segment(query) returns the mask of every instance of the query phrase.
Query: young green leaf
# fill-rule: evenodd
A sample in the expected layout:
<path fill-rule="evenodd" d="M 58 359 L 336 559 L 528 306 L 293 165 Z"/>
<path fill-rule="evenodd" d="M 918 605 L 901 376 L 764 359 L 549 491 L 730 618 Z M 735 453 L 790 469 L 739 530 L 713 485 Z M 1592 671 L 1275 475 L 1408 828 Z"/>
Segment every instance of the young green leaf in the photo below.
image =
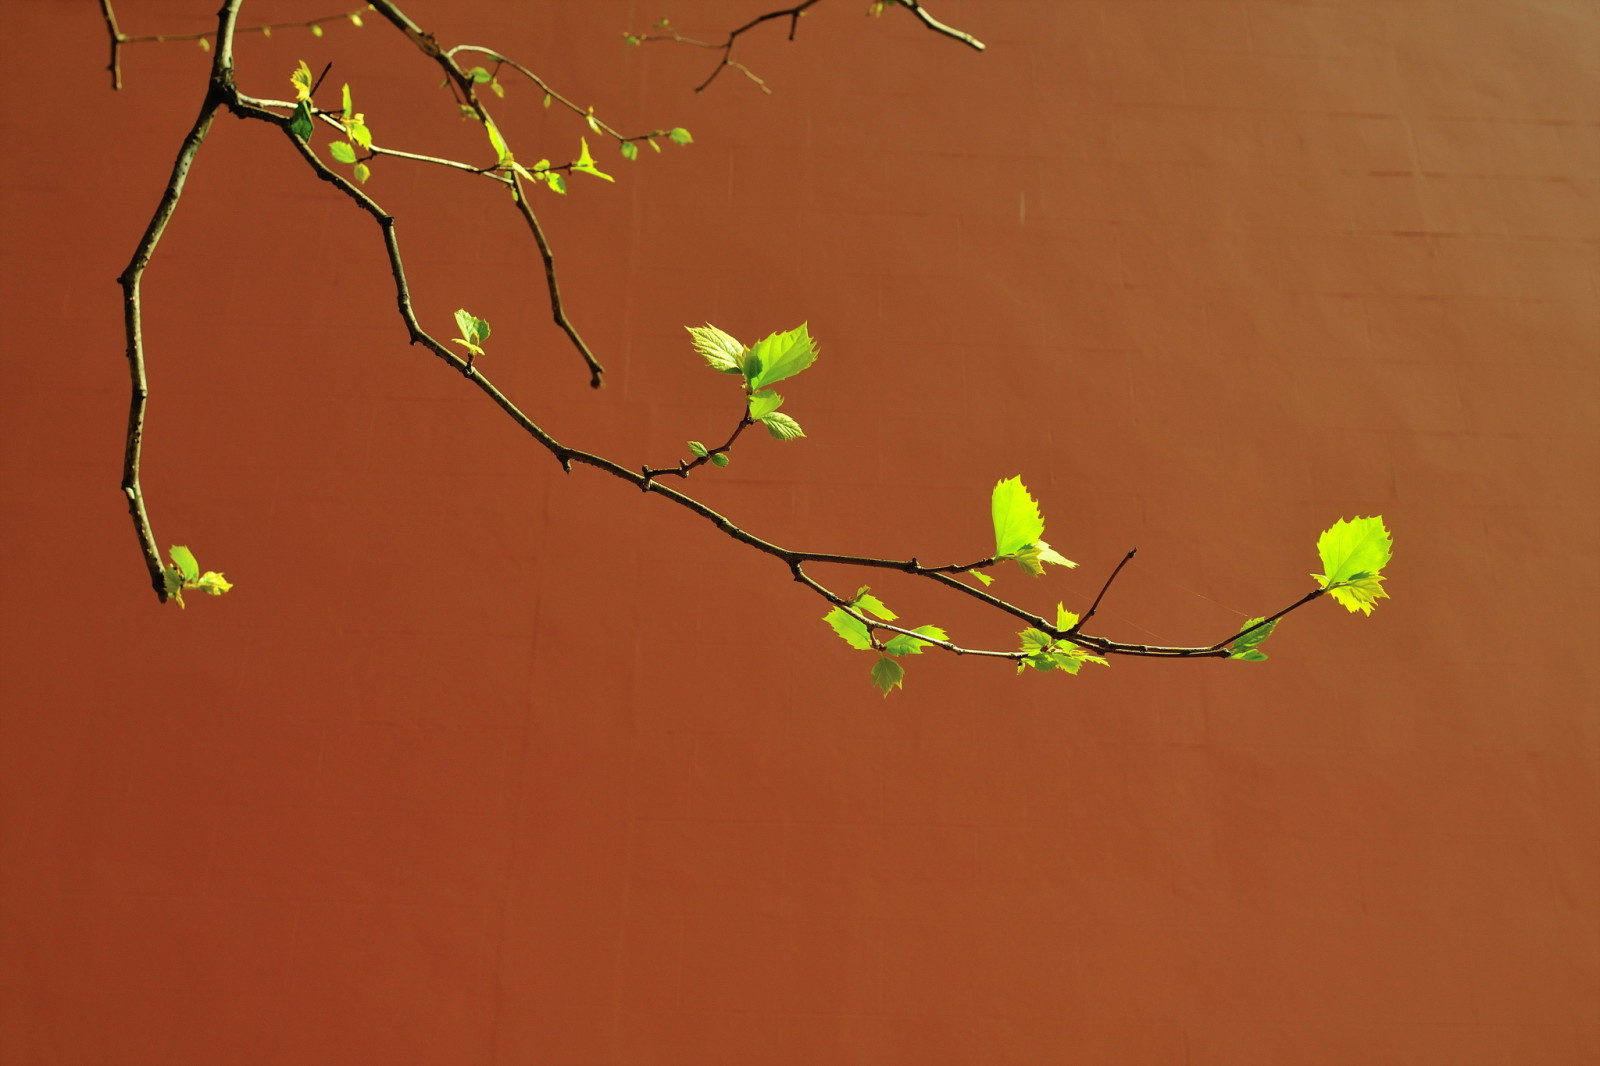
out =
<path fill-rule="evenodd" d="M 774 333 L 752 346 L 745 360 L 744 369 L 752 391 L 757 391 L 802 372 L 814 362 L 817 356 L 816 345 L 809 335 L 807 323 L 803 323 L 794 329 L 781 333 Z M 751 362 L 756 361 L 756 369 L 752 371 Z"/>
<path fill-rule="evenodd" d="M 1013 558 L 1024 572 L 1037 577 L 1044 572 L 1043 563 L 1074 567 L 1076 563 L 1063 557 L 1042 540 L 1044 524 L 1037 506 L 1018 476 L 998 482 L 992 492 L 991 511 L 996 540 L 996 558 Z"/>
<path fill-rule="evenodd" d="M 1044 524 L 1037 506 L 1018 476 L 998 482 L 992 492 L 991 509 L 996 544 L 995 555 L 1000 558 L 1010 556 L 1027 548 L 1043 536 Z"/>
<path fill-rule="evenodd" d="M 874 686 L 880 689 L 885 698 L 895 687 L 903 687 L 904 668 L 892 658 L 881 655 L 874 664 L 871 671 L 871 679 Z"/>
<path fill-rule="evenodd" d="M 301 59 L 296 70 L 291 73 L 291 83 L 295 90 L 297 102 L 303 102 L 310 101 L 313 82 L 312 73 L 307 62 Z"/>
<path fill-rule="evenodd" d="M 466 72 L 468 77 L 475 83 L 481 84 L 489 82 L 492 76 L 489 71 L 480 66 L 472 68 Z"/>
<path fill-rule="evenodd" d="M 730 458 L 725 452 L 718 452 L 711 455 L 711 462 L 720 468 L 726 468 L 730 463 Z"/>
<path fill-rule="evenodd" d="M 550 108 L 552 104 L 553 98 L 551 93 L 546 92 L 543 97 L 541 102 L 541 106 L 546 109 Z"/>
<path fill-rule="evenodd" d="M 681 127 L 677 127 L 669 131 L 669 137 L 676 145 L 687 145 L 693 142 L 692 134 L 686 129 Z"/>
<path fill-rule="evenodd" d="M 490 85 L 491 90 L 499 97 L 504 98 L 506 91 L 502 84 L 496 78 L 491 80 Z"/>
<path fill-rule="evenodd" d="M 1069 631 L 1079 623 L 1078 615 L 1064 608 L 1064 605 L 1058 602 L 1056 625 L 1057 629 L 1064 632 Z"/>
<path fill-rule="evenodd" d="M 780 440 L 790 440 L 806 436 L 799 424 L 790 416 L 781 412 L 773 412 L 759 419 L 767 428 L 771 436 Z"/>
<path fill-rule="evenodd" d="M 322 27 L 317 24 L 312 24 L 309 28 L 312 35 L 319 38 L 323 36 L 324 32 Z"/>
<path fill-rule="evenodd" d="M 197 581 L 200 573 L 196 558 L 187 546 L 169 546 L 169 556 L 180 574 L 185 581 Z"/>
<path fill-rule="evenodd" d="M 364 25 L 361 16 L 358 12 L 351 12 L 346 15 L 349 20 L 356 28 L 360 28 Z"/>
<path fill-rule="evenodd" d="M 364 163 L 356 163 L 353 170 L 353 175 L 359 184 L 365 184 L 371 176 L 370 168 Z"/>
<path fill-rule="evenodd" d="M 929 646 L 928 642 L 905 634 L 898 634 L 884 644 L 884 649 L 888 654 L 898 656 L 909 654 L 921 654 L 923 648 Z M 915 632 L 936 640 L 948 641 L 948 636 L 940 627 L 929 625 L 916 627 Z"/>
<path fill-rule="evenodd" d="M 593 175 L 609 182 L 615 182 L 613 177 L 600 171 L 595 165 L 585 138 L 580 138 L 581 151 L 579 159 L 572 164 L 572 169 Z M 594 124 L 593 116 L 590 116 L 590 124 Z"/>
<path fill-rule="evenodd" d="M 865 624 L 839 607 L 835 607 L 824 616 L 824 621 L 830 625 L 837 635 L 852 647 L 858 650 L 869 650 L 872 646 L 870 634 Z"/>
<path fill-rule="evenodd" d="M 292 135 L 302 142 L 308 142 L 313 132 L 313 119 L 309 102 L 302 101 L 297 104 L 289 122 L 289 129 Z"/>
<path fill-rule="evenodd" d="M 336 162 L 348 164 L 355 162 L 356 156 L 353 148 L 349 143 L 342 141 L 334 141 L 329 144 L 330 153 Z"/>
<path fill-rule="evenodd" d="M 1229 658 L 1247 661 L 1264 661 L 1269 657 L 1259 649 L 1259 645 L 1273 632 L 1277 624 L 1277 619 L 1265 625 L 1259 625 L 1265 619 L 1259 617 L 1248 620 L 1241 629 L 1249 631 L 1231 643 Z"/>
<path fill-rule="evenodd" d="M 688 448 L 694 456 L 702 458 L 708 456 L 708 450 L 704 444 L 698 441 L 691 440 L 687 442 Z"/>
<path fill-rule="evenodd" d="M 783 397 L 770 390 L 764 390 L 751 394 L 749 401 L 749 417 L 753 420 L 759 421 L 776 411 L 783 401 Z"/>
<path fill-rule="evenodd" d="M 348 83 L 342 84 L 342 94 L 341 96 L 343 117 L 348 118 L 352 115 L 352 105 L 350 88 Z"/>
<path fill-rule="evenodd" d="M 638 155 L 638 148 L 636 143 L 632 141 L 623 141 L 620 145 L 620 151 L 623 157 L 627 160 L 632 161 L 636 159 Z"/>
<path fill-rule="evenodd" d="M 708 365 L 722 373 L 740 374 L 746 348 L 733 337 L 708 323 L 705 327 L 685 327 L 691 335 L 694 349 L 704 357 Z"/>
<path fill-rule="evenodd" d="M 496 153 L 497 161 L 501 164 L 507 164 L 513 157 L 509 147 L 493 121 L 485 119 L 485 127 L 492 147 Z"/>
<path fill-rule="evenodd" d="M 198 39 L 197 44 L 201 51 L 208 52 L 211 50 L 212 46 L 208 38 L 202 37 Z"/>
<path fill-rule="evenodd" d="M 1311 575 L 1340 603 L 1349 611 L 1370 614 L 1379 598 L 1388 598 L 1381 585 L 1384 579 L 1380 572 L 1392 556 L 1392 539 L 1383 522 L 1382 515 L 1338 521 L 1318 538 L 1317 549 L 1326 573 Z"/>
<path fill-rule="evenodd" d="M 879 598 L 870 594 L 869 586 L 858 589 L 855 597 L 852 602 L 852 606 L 859 610 L 873 615 L 885 621 L 895 621 L 898 615 L 886 607 Z"/>

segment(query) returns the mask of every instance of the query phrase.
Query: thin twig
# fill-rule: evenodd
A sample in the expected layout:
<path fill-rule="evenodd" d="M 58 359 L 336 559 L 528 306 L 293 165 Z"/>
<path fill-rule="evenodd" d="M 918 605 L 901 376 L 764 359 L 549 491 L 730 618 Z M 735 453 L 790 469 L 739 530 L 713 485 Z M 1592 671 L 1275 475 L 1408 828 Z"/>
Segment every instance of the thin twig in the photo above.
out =
<path fill-rule="evenodd" d="M 1073 633 L 1077 631 L 1093 617 L 1110 586 L 1126 564 L 1137 554 L 1137 548 L 1132 548 L 1122 559 L 1111 572 L 1088 610 L 1072 628 Z"/>

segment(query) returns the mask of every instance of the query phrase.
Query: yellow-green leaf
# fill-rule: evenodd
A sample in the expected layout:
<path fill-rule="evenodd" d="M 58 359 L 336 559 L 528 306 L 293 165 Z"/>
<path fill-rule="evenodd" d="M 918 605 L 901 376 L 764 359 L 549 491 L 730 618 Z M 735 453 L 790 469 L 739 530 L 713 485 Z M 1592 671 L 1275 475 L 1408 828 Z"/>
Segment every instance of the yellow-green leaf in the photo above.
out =
<path fill-rule="evenodd" d="M 995 553 L 997 557 L 1008 557 L 1027 549 L 1043 537 L 1044 524 L 1037 505 L 1018 476 L 999 481 L 992 492 L 991 509 L 996 545 Z"/>
<path fill-rule="evenodd" d="M 1382 586 L 1382 569 L 1392 557 L 1392 539 L 1383 522 L 1382 516 L 1358 517 L 1348 520 L 1341 519 L 1320 535 L 1317 548 L 1325 573 L 1312 575 L 1336 600 L 1352 612 L 1372 613 L 1378 599 L 1388 597 Z"/>
<path fill-rule="evenodd" d="M 879 688 L 885 697 L 896 687 L 903 687 L 904 668 L 892 658 L 882 655 L 875 663 L 871 672 L 871 680 L 875 687 Z"/>
<path fill-rule="evenodd" d="M 710 367 L 721 372 L 735 374 L 740 373 L 745 350 L 744 346 L 730 335 L 709 323 L 702 327 L 686 327 L 691 336 L 694 349 L 704 357 Z"/>
<path fill-rule="evenodd" d="M 581 151 L 579 159 L 572 164 L 573 169 L 598 177 L 609 182 L 615 182 L 613 177 L 600 171 L 595 165 L 585 138 L 580 138 Z M 591 115 L 591 125 L 593 120 Z"/>

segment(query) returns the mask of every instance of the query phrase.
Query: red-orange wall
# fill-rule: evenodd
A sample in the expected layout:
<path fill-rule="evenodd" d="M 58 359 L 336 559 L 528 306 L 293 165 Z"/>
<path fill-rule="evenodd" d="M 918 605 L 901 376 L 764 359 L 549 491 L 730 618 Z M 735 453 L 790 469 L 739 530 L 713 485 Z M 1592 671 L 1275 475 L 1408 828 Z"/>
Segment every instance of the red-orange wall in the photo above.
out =
<path fill-rule="evenodd" d="M 1283 625 L 1266 664 L 1122 660 L 1071 679 L 924 654 L 888 701 L 784 569 L 671 506 L 590 471 L 566 476 L 454 373 L 404 343 L 374 226 L 307 173 L 270 129 L 221 117 L 146 283 L 152 387 L 145 474 L 156 532 L 238 583 L 228 598 L 161 608 L 150 594 L 117 486 L 127 388 L 115 278 L 140 233 L 199 97 L 207 58 L 191 45 L 131 47 L 114 94 L 93 4 L 15 0 L 5 5 L 4 484 L 2 1061 L 21 1065 L 927 1064 L 1541 1066 L 1600 1062 L 1595 623 L 1600 117 L 1595 6 L 1576 0 L 1072 0 L 936 4 L 934 13 L 988 41 L 981 56 L 858 0 L 819 4 L 791 44 L 769 26 L 739 45 L 772 96 L 730 74 L 696 97 L 710 54 L 620 41 L 658 16 L 710 37 L 765 9 L 751 0 L 414 3 L 408 11 L 443 40 L 499 46 L 626 131 L 686 125 L 696 144 L 628 163 L 596 144 L 615 186 L 588 179 L 541 201 L 574 316 L 612 372 L 597 395 L 550 324 L 533 248 L 495 186 L 382 160 L 368 188 L 397 217 L 424 322 L 443 336 L 460 305 L 494 323 L 486 371 L 560 438 L 636 464 L 667 461 L 731 425 L 737 388 L 697 365 L 682 326 L 710 321 L 748 340 L 808 319 L 823 358 L 785 391 L 806 441 L 751 440 L 694 488 L 754 533 L 797 547 L 962 561 L 986 552 L 988 489 L 1018 473 L 1042 501 L 1050 538 L 1081 570 L 996 586 L 1036 609 L 1083 605 L 1129 546 L 1141 549 L 1101 610 L 1105 636 L 1206 644 L 1308 590 L 1317 532 L 1338 517 L 1382 512 L 1397 538 L 1388 600 L 1367 620 L 1321 602 Z M 367 25 L 241 43 L 244 91 L 282 98 L 297 59 L 350 84 L 380 144 L 487 161 L 478 126 L 459 122 L 429 63 L 372 17 Z M 1009 646 L 1014 627 L 927 588 L 829 573 L 977 646 Z M 497 111 L 525 158 L 569 158 L 584 128 L 515 81 Z M 131 33 L 204 29 L 214 2 L 125 3 Z M 246 4 L 246 21 L 324 14 L 277 0 Z"/>

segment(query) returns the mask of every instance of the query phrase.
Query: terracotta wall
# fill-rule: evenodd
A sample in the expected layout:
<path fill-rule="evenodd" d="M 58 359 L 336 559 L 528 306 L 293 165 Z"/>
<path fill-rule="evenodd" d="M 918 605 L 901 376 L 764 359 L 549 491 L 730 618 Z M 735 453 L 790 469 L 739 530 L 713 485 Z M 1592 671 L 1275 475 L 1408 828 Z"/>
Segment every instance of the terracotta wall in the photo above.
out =
<path fill-rule="evenodd" d="M 1130 546 L 1140 550 L 1101 610 L 1104 636 L 1206 644 L 1307 591 L 1317 532 L 1340 516 L 1382 513 L 1397 537 L 1389 599 L 1368 619 L 1320 602 L 1283 625 L 1266 664 L 1124 660 L 1068 678 L 925 654 L 887 701 L 785 569 L 672 506 L 589 471 L 564 475 L 459 377 L 404 342 L 375 229 L 257 125 L 220 118 L 146 284 L 152 391 L 145 477 L 157 533 L 238 583 L 228 598 L 161 608 L 150 593 L 117 487 L 127 389 L 115 279 L 143 226 L 200 95 L 207 57 L 190 44 L 130 48 L 114 94 L 93 4 L 6 3 L 4 491 L 3 1062 L 20 1064 L 848 1064 L 1520 1065 L 1600 1062 L 1596 674 L 1597 31 L 1594 5 L 1572 0 L 995 0 L 934 7 L 990 45 L 981 55 L 858 0 L 819 4 L 790 44 L 770 25 L 739 45 L 771 96 L 732 72 L 697 96 L 711 53 L 620 40 L 665 13 L 687 34 L 715 36 L 764 8 L 746 0 L 413 3 L 408 11 L 443 40 L 499 46 L 626 131 L 688 126 L 696 144 L 628 162 L 590 136 L 615 185 L 587 179 L 541 201 L 574 316 L 612 373 L 597 395 L 549 322 L 535 255 L 500 189 L 434 169 L 382 160 L 367 189 L 398 217 L 421 316 L 444 336 L 461 305 L 494 323 L 487 372 L 560 438 L 641 465 L 727 432 L 738 390 L 698 365 L 682 326 L 710 321 L 748 340 L 808 319 L 823 358 L 785 392 L 807 440 L 752 439 L 694 489 L 756 534 L 801 548 L 961 561 L 986 552 L 990 486 L 1019 473 L 1043 502 L 1050 541 L 1082 568 L 996 587 L 1036 609 L 1083 605 Z M 251 38 L 239 50 L 244 90 L 281 99 L 296 60 L 335 64 L 319 102 L 348 80 L 380 144 L 487 161 L 487 149 L 407 42 L 369 15 L 368 25 Z M 1010 646 L 1015 626 L 932 589 L 844 572 L 821 573 L 979 646 Z M 585 129 L 515 79 L 498 111 L 525 158 L 569 158 Z M 212 2 L 127 0 L 129 33 L 204 29 Z M 306 18 L 321 7 L 251 0 L 246 20 Z"/>

